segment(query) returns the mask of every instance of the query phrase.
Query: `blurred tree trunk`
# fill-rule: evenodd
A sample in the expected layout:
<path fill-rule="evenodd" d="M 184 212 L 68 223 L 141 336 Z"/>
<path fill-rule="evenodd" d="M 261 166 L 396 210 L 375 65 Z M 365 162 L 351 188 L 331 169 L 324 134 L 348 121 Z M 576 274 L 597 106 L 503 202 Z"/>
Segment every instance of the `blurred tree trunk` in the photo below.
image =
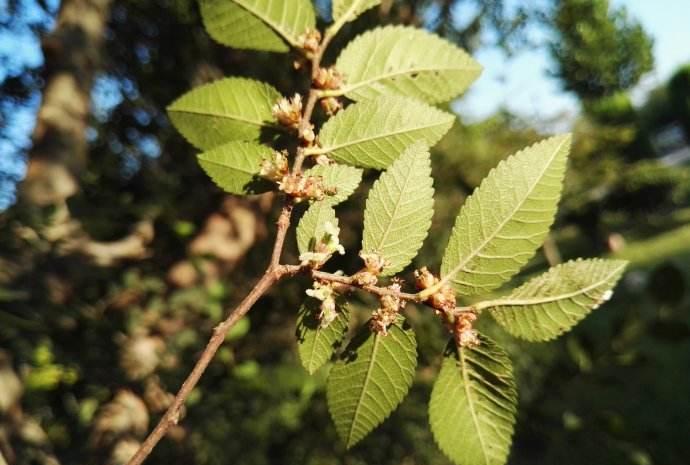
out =
<path fill-rule="evenodd" d="M 91 90 L 95 75 L 100 65 L 101 51 L 105 27 L 109 14 L 111 0 L 63 0 L 58 14 L 56 29 L 42 41 L 46 64 L 42 74 L 45 85 L 43 97 L 32 138 L 33 145 L 28 154 L 28 168 L 26 178 L 20 188 L 21 202 L 39 206 L 61 204 L 78 190 L 78 175 L 85 165 L 87 157 L 86 127 L 89 115 Z"/>

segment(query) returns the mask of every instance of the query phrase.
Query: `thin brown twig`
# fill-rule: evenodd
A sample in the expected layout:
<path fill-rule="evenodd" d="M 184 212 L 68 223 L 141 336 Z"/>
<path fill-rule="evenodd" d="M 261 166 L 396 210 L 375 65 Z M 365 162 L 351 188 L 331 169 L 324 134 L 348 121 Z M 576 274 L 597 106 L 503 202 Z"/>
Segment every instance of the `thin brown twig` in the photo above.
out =
<path fill-rule="evenodd" d="M 256 301 L 268 291 L 272 286 L 285 277 L 294 275 L 302 271 L 303 266 L 287 265 L 281 265 L 280 260 L 287 232 L 289 228 L 293 205 L 292 199 L 288 198 L 282 208 L 277 223 L 277 230 L 270 263 L 262 277 L 250 292 L 222 323 L 215 327 L 213 334 L 192 370 L 183 383 L 173 402 L 161 419 L 126 465 L 141 465 L 162 438 L 172 426 L 178 423 L 181 410 L 188 397 L 198 382 L 224 341 L 227 333 L 252 307 Z M 311 123 L 314 108 L 319 96 L 319 90 L 311 88 L 302 116 L 300 124 L 301 128 L 308 127 Z M 322 43 L 312 59 L 311 80 L 315 77 L 320 65 L 321 58 L 330 38 Z M 303 149 L 298 149 L 292 169 L 292 174 L 300 174 L 305 155 Z"/>
<path fill-rule="evenodd" d="M 329 273 L 316 270 L 311 270 L 311 277 L 316 280 L 327 282 L 335 283 L 350 289 L 351 290 L 360 289 L 367 292 L 381 297 L 386 296 L 392 296 L 397 297 L 404 301 L 420 303 L 426 304 L 428 297 L 425 292 L 421 291 L 413 294 L 399 291 L 387 287 L 383 287 L 372 285 L 363 285 L 358 283 L 354 276 L 347 276 Z M 457 315 L 464 312 L 472 312 L 477 310 L 476 306 L 464 306 L 455 308 L 452 314 Z"/>
<path fill-rule="evenodd" d="M 310 77 L 311 84 L 317 78 L 323 56 L 328 46 L 342 24 L 335 29 L 331 29 L 327 30 L 319 47 L 310 57 L 311 64 Z M 310 89 L 304 109 L 302 120 L 300 123 L 300 132 L 308 128 L 311 123 L 311 120 L 316 103 L 323 95 L 322 90 L 314 88 L 310 85 Z M 314 143 L 310 142 L 306 147 L 299 149 L 293 167 L 293 173 L 299 173 L 302 167 L 303 162 L 309 150 L 313 147 Z"/>
<path fill-rule="evenodd" d="M 360 285 L 353 276 L 347 276 L 329 273 L 316 270 L 311 271 L 312 278 L 321 281 L 336 283 L 355 289 L 361 289 L 372 294 L 380 296 L 386 296 L 388 295 L 398 297 L 406 301 L 419 302 L 423 301 L 420 297 L 419 293 L 415 294 L 397 291 L 386 287 L 381 287 L 373 285 Z"/>
<path fill-rule="evenodd" d="M 256 301 L 267 292 L 272 285 L 287 275 L 278 268 L 265 273 L 252 290 L 244 299 L 230 314 L 227 319 L 215 327 L 213 334 L 196 364 L 182 385 L 173 402 L 159 422 L 146 439 L 132 458 L 128 461 L 126 465 L 140 465 L 148 456 L 170 427 L 178 423 L 181 409 L 189 395 L 198 382 L 224 341 L 226 334 L 251 308 Z"/>

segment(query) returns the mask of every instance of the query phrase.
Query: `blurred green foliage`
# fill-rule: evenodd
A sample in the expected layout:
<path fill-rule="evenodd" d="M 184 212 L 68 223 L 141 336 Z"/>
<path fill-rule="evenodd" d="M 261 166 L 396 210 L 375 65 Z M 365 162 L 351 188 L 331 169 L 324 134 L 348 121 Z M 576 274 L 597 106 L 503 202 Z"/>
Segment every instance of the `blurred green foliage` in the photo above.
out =
<path fill-rule="evenodd" d="M 106 41 L 104 77 L 115 82 L 120 100 L 104 114 L 94 114 L 90 126 L 90 160 L 78 195 L 70 200 L 70 209 L 93 237 L 106 241 L 123 236 L 134 221 L 153 219 L 156 234 L 148 258 L 101 267 L 61 250 L 41 232 L 51 216 L 35 217 L 14 209 L 0 215 L 0 452 L 12 464 L 122 463 L 165 408 L 225 311 L 245 295 L 267 263 L 275 213 L 262 197 L 236 203 L 217 191 L 198 168 L 191 148 L 174 134 L 164 114 L 165 106 L 191 86 L 225 75 L 252 76 L 270 81 L 285 93 L 305 84 L 287 56 L 233 51 L 213 44 L 201 28 L 195 4 L 188 0 L 114 1 Z M 623 10 L 611 10 L 606 1 L 555 0 L 551 20 L 560 35 L 552 44 L 562 84 L 581 98 L 584 111 L 575 123 L 572 160 L 553 241 L 564 259 L 607 252 L 634 263 L 612 300 L 562 339 L 543 345 L 516 342 L 485 321 L 486 328 L 511 350 L 519 381 L 520 409 L 510 464 L 559 463 L 563 465 L 593 463 L 682 465 L 690 454 L 690 404 L 684 400 L 690 385 L 690 264 L 690 167 L 661 165 L 650 142 L 654 134 L 673 123 L 690 128 L 689 67 L 679 71 L 669 84 L 657 89 L 641 109 L 635 108 L 626 92 L 652 64 L 651 40 Z M 325 369 L 310 378 L 295 356 L 295 318 L 307 283 L 297 279 L 274 289 L 233 331 L 190 399 L 185 416 L 149 459 L 150 464 L 447 464 L 428 433 L 426 405 L 447 335 L 427 311 L 408 305 L 409 319 L 418 335 L 420 367 L 412 392 L 389 420 L 349 453 L 343 449 L 329 420 L 324 395 Z M 500 160 L 543 136 L 537 128 L 504 111 L 474 125 L 459 121 L 432 154 L 436 194 L 432 231 L 415 263 L 436 266 L 453 220 L 465 197 Z M 387 22 L 434 20 L 432 25 L 460 43 L 477 41 L 477 28 L 498 26 L 505 44 L 519 44 L 515 36 L 505 35 L 524 21 L 528 5 L 511 18 L 502 2 L 467 1 L 501 21 L 477 19 L 461 30 L 430 1 L 385 1 L 391 8 L 379 18 L 374 10 L 344 31 L 347 38 L 380 20 Z M 337 207 L 345 248 L 356 249 L 361 239 L 362 203 L 375 175 L 370 172 L 352 198 Z M 372 303 L 364 296 L 352 295 L 353 327 L 361 325 Z M 336 267 L 354 272 L 360 265 L 355 257 L 337 260 Z M 528 266 L 527 274 L 547 266 L 543 253 Z M 286 259 L 297 258 L 294 237 L 289 236 Z M 158 156 L 146 155 L 146 140 L 156 140 Z M 213 249 L 200 239 L 211 237 L 226 247 Z"/>

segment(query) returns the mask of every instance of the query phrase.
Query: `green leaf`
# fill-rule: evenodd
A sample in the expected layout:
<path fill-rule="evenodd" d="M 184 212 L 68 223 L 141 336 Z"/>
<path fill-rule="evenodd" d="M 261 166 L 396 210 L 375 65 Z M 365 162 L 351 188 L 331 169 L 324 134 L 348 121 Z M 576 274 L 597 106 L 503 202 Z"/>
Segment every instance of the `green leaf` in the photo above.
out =
<path fill-rule="evenodd" d="M 430 154 L 423 142 L 417 142 L 409 147 L 374 184 L 367 199 L 364 215 L 364 226 L 362 251 L 366 253 L 376 253 L 383 257 L 387 262 L 381 275 L 392 275 L 403 269 L 414 258 L 427 235 L 433 213 L 433 181 L 431 177 Z"/>
<path fill-rule="evenodd" d="M 546 139 L 508 158 L 491 171 L 481 184 L 467 200 L 457 219 L 444 255 L 441 270 L 443 281 L 450 281 L 461 294 L 474 295 L 489 292 L 506 282 L 527 262 L 542 243 L 553 221 L 560 196 L 570 144 L 570 135 Z"/>
<path fill-rule="evenodd" d="M 348 328 L 349 313 L 341 299 L 336 299 L 336 305 L 338 316 L 325 328 L 321 328 L 319 319 L 320 309 L 320 301 L 309 297 L 299 310 L 296 333 L 298 341 L 298 352 L 303 367 L 311 374 L 315 373 L 318 369 L 330 359 L 334 351 L 340 344 Z"/>
<path fill-rule="evenodd" d="M 276 1 L 272 0 L 200 0 L 201 13 L 203 22 L 209 34 L 218 42 L 235 48 L 282 52 L 287 52 L 289 48 L 285 42 L 295 47 L 299 46 L 298 37 L 308 29 L 315 29 L 315 13 L 309 0 Z"/>
<path fill-rule="evenodd" d="M 351 166 L 334 164 L 328 165 L 317 165 L 304 172 L 305 176 L 321 176 L 325 187 L 337 189 L 335 194 L 324 198 L 324 201 L 332 205 L 335 205 L 344 201 L 351 195 L 360 184 L 362 177 L 362 170 Z"/>
<path fill-rule="evenodd" d="M 354 19 L 365 11 L 380 4 L 382 0 L 333 0 L 332 5 L 332 14 L 334 21 L 339 21 L 346 22 L 354 20 Z"/>
<path fill-rule="evenodd" d="M 432 103 L 447 101 L 462 93 L 480 74 L 482 67 L 464 51 L 453 44 L 429 32 L 411 27 L 397 26 L 387 26 L 369 31 L 359 36 L 347 45 L 338 58 L 335 66 L 347 79 L 342 93 L 354 100 L 370 99 L 379 95 L 400 94 L 416 98 Z"/>
<path fill-rule="evenodd" d="M 510 295 L 495 301 L 482 302 L 477 307 L 481 309 L 489 309 L 492 317 L 512 335 L 532 341 L 544 341 L 552 339 L 566 332 L 602 303 L 610 298 L 613 288 L 622 275 L 627 263 L 623 260 L 581 259 L 556 266 L 545 273 L 529 281 L 513 291 Z"/>
<path fill-rule="evenodd" d="M 319 137 L 322 152 L 338 161 L 367 168 L 385 169 L 398 157 L 400 153 L 414 141 L 424 140 L 429 147 L 439 141 L 451 127 L 455 119 L 453 115 L 414 99 L 395 95 L 388 95 L 351 105 L 326 122 L 320 132 Z"/>
<path fill-rule="evenodd" d="M 168 107 L 169 116 L 174 126 L 190 143 L 201 149 L 209 149 L 227 142 L 238 140 L 257 140 L 264 130 L 276 124 L 272 112 L 272 107 L 281 97 L 277 90 L 264 82 L 241 78 L 225 78 L 196 88 L 181 96 Z"/>
<path fill-rule="evenodd" d="M 432 433 L 441 450 L 457 465 L 504 465 L 507 460 L 514 428 L 517 397 L 511 362 L 505 351 L 488 338 L 480 335 L 480 346 L 459 348 L 451 341 L 446 350 L 441 370 L 432 391 L 429 414 Z"/>
<path fill-rule="evenodd" d="M 338 220 L 334 211 L 330 203 L 326 199 L 312 203 L 300 220 L 296 232 L 297 243 L 300 254 L 312 251 L 315 242 L 322 238 L 325 232 L 324 227 L 326 222 L 331 222 L 334 226 L 338 226 Z"/>
<path fill-rule="evenodd" d="M 204 170 L 220 188 L 227 192 L 235 194 L 252 194 L 270 191 L 275 185 L 267 181 L 259 176 L 262 160 L 271 159 L 274 151 L 267 147 L 253 142 L 233 141 L 197 155 L 199 163 Z"/>
<path fill-rule="evenodd" d="M 352 340 L 331 371 L 327 383 L 327 400 L 330 413 L 339 435 L 349 448 L 353 446 L 384 420 L 396 408 L 406 395 L 413 381 L 416 364 L 416 341 L 412 330 L 397 323 L 390 326 L 386 336 L 371 332 L 368 325 Z"/>

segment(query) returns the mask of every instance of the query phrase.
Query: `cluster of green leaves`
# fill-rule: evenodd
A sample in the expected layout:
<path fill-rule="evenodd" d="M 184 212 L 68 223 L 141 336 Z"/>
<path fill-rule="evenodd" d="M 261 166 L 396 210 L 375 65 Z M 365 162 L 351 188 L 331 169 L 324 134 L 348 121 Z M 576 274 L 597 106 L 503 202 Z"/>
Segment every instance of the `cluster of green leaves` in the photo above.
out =
<path fill-rule="evenodd" d="M 343 86 L 323 94 L 352 101 L 318 130 L 318 145 L 309 148 L 310 155 L 326 155 L 335 163 L 310 167 L 305 174 L 321 176 L 326 186 L 335 188 L 335 195 L 311 201 L 296 230 L 299 253 L 310 252 L 326 232 L 326 224 L 338 225 L 335 205 L 345 200 L 360 184 L 363 169 L 384 170 L 369 193 L 365 208 L 361 253 L 379 255 L 385 262 L 381 277 L 393 276 L 412 262 L 428 233 L 433 212 L 433 185 L 429 147 L 438 142 L 453 124 L 454 116 L 431 105 L 457 97 L 477 78 L 482 68 L 460 48 L 434 35 L 411 27 L 391 26 L 374 29 L 357 37 L 344 48 L 333 65 L 345 77 Z M 552 224 L 561 192 L 570 144 L 569 135 L 549 138 L 513 155 L 493 169 L 461 209 L 442 260 L 439 286 L 450 284 L 462 299 L 492 292 L 516 275 L 541 245 Z M 400 404 L 413 382 L 417 358 L 415 333 L 401 314 L 385 333 L 373 331 L 368 323 L 358 330 L 340 353 L 338 349 L 348 334 L 349 312 L 342 297 L 336 298 L 337 318 L 325 326 L 319 320 L 319 302 L 309 297 L 299 311 L 297 327 L 299 357 L 311 374 L 336 357 L 327 381 L 327 400 L 337 431 L 349 448 L 361 440 Z M 459 345 L 451 338 L 430 401 L 430 426 L 440 447 L 456 464 L 502 465 L 507 459 L 515 421 L 516 391 L 509 355 L 484 334 L 477 345 Z M 203 151 L 198 156 L 201 166 L 223 190 L 238 195 L 278 190 L 278 186 L 260 177 L 261 162 L 271 157 L 273 148 L 262 143 L 271 132 L 281 129 L 271 110 L 281 96 L 271 85 L 249 79 L 227 78 L 192 90 L 169 106 L 171 120 L 188 141 Z M 622 261 L 578 260 L 555 267 L 502 298 L 480 302 L 469 308 L 477 314 L 485 310 L 512 335 L 533 341 L 549 340 L 568 330 L 609 297 L 626 264 Z M 281 52 L 301 47 L 301 35 L 315 27 L 315 13 L 307 0 L 277 2 L 258 0 L 200 0 L 204 24 L 213 38 L 232 47 Z M 359 14 L 379 3 L 375 0 L 334 0 L 332 33 Z"/>

